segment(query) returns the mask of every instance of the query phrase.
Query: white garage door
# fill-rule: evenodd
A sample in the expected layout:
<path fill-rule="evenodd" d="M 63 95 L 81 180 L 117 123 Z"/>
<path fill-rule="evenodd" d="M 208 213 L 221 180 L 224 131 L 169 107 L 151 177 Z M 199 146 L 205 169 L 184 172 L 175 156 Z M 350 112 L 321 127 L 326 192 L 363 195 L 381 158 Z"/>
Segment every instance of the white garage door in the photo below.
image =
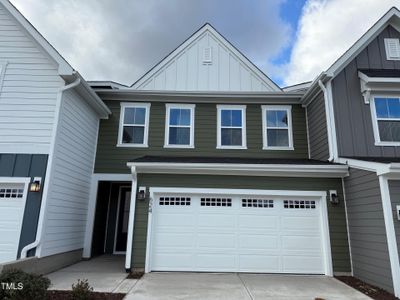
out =
<path fill-rule="evenodd" d="M 12 261 L 16 259 L 20 237 L 26 197 L 26 183 L 4 183 L 0 182 L 0 263 Z"/>
<path fill-rule="evenodd" d="M 321 216 L 321 207 L 319 199 L 294 198 L 233 196 L 190 195 L 159 194 L 154 196 L 152 223 L 152 235 L 150 255 L 150 268 L 154 271 L 189 271 L 234 272 L 287 273 L 318 274 L 325 274 Z"/>

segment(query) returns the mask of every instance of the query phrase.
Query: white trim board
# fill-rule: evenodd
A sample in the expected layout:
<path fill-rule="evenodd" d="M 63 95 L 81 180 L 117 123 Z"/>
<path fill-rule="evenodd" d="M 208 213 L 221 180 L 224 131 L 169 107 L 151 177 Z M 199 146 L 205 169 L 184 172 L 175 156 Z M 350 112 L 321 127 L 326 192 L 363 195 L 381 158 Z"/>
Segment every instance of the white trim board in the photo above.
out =
<path fill-rule="evenodd" d="M 396 240 L 396 236 L 393 217 L 388 180 L 387 176 L 379 176 L 379 180 L 382 202 L 384 219 L 386 235 L 387 239 L 390 262 L 392 277 L 394 292 L 395 296 L 398 297 L 400 296 L 400 269 L 399 254 Z"/>
<path fill-rule="evenodd" d="M 269 196 L 283 197 L 288 196 L 314 198 L 320 200 L 321 206 L 322 235 L 325 271 L 325 275 L 329 276 L 333 276 L 333 271 L 331 251 L 327 205 L 327 195 L 326 191 L 278 190 L 233 189 L 196 188 L 184 188 L 174 187 L 170 188 L 160 187 L 150 187 L 150 203 L 148 221 L 145 271 L 147 274 L 151 269 L 151 259 L 150 261 L 152 244 L 152 226 L 153 220 L 152 216 L 153 210 L 153 203 L 155 195 L 162 193 L 185 194 L 201 194 L 224 195 Z"/>
<path fill-rule="evenodd" d="M 141 173 L 179 174 L 198 174 L 221 175 L 254 176 L 261 176 L 308 177 L 321 177 L 340 178 L 348 176 L 348 165 L 315 165 L 275 164 L 244 164 L 202 163 L 168 163 L 156 162 L 152 163 L 132 162 L 127 163 L 128 167 L 135 167 L 136 172 Z"/>

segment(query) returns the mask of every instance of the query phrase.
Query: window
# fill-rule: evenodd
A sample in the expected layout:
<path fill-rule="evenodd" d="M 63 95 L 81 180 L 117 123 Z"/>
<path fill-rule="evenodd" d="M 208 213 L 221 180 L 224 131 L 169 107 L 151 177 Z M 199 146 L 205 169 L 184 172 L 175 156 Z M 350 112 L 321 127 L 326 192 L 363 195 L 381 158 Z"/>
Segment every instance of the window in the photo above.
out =
<path fill-rule="evenodd" d="M 137 147 L 148 147 L 148 135 L 150 104 L 146 103 L 121 103 L 120 125 L 119 132 L 118 142 L 118 146 Z"/>
<path fill-rule="evenodd" d="M 221 207 L 231 207 L 232 205 L 232 199 L 230 198 L 201 198 L 200 206 L 211 206 L 216 207 L 214 206 Z"/>
<path fill-rule="evenodd" d="M 371 106 L 372 111 L 372 115 L 374 120 L 373 124 L 374 128 L 375 141 L 377 145 L 393 145 L 400 144 L 400 98 L 396 97 L 374 97 L 373 102 Z"/>
<path fill-rule="evenodd" d="M 273 208 L 274 206 L 274 200 L 262 199 L 242 199 L 242 207 L 262 208 Z"/>
<path fill-rule="evenodd" d="M 165 139 L 165 143 L 164 147 L 183 148 L 194 148 L 194 114 L 195 104 L 166 104 L 166 118 Z"/>
<path fill-rule="evenodd" d="M 316 209 L 316 203 L 315 201 L 303 200 L 284 200 L 284 208 L 287 209 Z"/>
<path fill-rule="evenodd" d="M 262 113 L 263 135 L 263 149 L 272 150 L 293 150 L 292 125 L 291 110 L 291 106 L 262 106 Z"/>
<path fill-rule="evenodd" d="M 217 121 L 218 125 L 217 134 L 217 148 L 226 149 L 247 149 L 246 140 L 246 106 L 233 106 L 217 105 Z"/>

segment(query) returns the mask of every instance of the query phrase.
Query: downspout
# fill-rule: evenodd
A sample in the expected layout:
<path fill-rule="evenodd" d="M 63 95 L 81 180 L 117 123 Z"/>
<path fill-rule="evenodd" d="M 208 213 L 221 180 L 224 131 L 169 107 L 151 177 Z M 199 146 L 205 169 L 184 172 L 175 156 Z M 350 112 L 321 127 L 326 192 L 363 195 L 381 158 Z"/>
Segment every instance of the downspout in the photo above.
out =
<path fill-rule="evenodd" d="M 27 245 L 21 250 L 21 259 L 26 258 L 28 251 L 37 247 L 41 244 L 44 226 L 45 211 L 46 211 L 48 196 L 49 184 L 51 177 L 52 170 L 54 157 L 55 144 L 59 125 L 59 121 L 61 108 L 62 96 L 64 92 L 77 86 L 81 83 L 81 79 L 77 76 L 76 80 L 71 83 L 60 88 L 57 99 L 55 121 L 53 127 L 53 134 L 51 142 L 51 147 L 48 161 L 46 171 L 46 178 L 43 190 L 42 200 L 39 217 L 36 238 L 34 242 Z"/>
<path fill-rule="evenodd" d="M 327 127 L 328 141 L 329 156 L 328 159 L 330 162 L 334 160 L 333 148 L 333 144 L 332 127 L 332 123 L 330 111 L 329 106 L 329 102 L 328 97 L 329 97 L 327 89 L 320 79 L 318 83 L 318 84 L 323 92 L 324 94 L 325 111 Z"/>

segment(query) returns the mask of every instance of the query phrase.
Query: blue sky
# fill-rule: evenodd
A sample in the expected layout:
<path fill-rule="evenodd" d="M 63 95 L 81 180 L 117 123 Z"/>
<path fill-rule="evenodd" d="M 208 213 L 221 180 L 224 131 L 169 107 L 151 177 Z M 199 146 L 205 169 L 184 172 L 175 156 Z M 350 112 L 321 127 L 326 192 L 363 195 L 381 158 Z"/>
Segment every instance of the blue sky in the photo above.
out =
<path fill-rule="evenodd" d="M 392 6 L 399 4 L 399 0 L 231 0 L 101 0 L 40 0 L 10 0 L 67 60 L 88 80 L 111 80 L 130 85 L 204 24 L 209 22 L 256 65 L 281 86 L 289 85 L 311 80 L 328 67 L 342 54 L 376 21 Z"/>

